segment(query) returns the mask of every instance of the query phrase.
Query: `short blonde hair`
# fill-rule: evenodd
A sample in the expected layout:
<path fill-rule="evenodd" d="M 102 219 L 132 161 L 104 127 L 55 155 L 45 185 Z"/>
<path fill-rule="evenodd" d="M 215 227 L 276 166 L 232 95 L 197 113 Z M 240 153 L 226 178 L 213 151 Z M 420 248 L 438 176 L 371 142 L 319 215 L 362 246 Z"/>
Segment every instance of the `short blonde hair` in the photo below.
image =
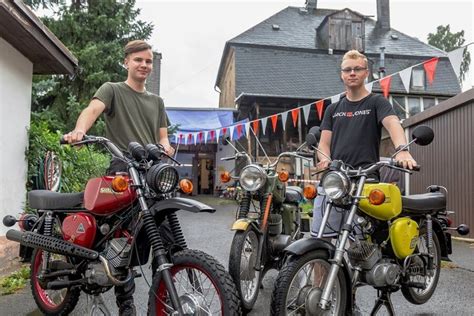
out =
<path fill-rule="evenodd" d="M 363 54 L 356 50 L 351 50 L 349 51 L 344 54 L 342 61 L 349 59 L 362 59 L 365 61 L 366 65 L 367 68 L 368 66 L 368 61 L 367 57 Z"/>
<path fill-rule="evenodd" d="M 129 42 L 128 42 L 124 48 L 124 57 L 127 58 L 129 54 L 139 52 L 153 48 L 148 43 L 142 40 L 134 40 Z"/>

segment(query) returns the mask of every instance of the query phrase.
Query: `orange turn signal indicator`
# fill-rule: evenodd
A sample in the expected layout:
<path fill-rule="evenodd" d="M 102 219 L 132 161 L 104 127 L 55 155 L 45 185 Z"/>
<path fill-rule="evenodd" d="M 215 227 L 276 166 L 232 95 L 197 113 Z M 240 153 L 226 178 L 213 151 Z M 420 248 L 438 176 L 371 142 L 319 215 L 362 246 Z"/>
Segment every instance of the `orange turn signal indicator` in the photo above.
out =
<path fill-rule="evenodd" d="M 179 182 L 179 186 L 182 192 L 186 194 L 191 194 L 193 190 L 193 182 L 188 179 L 181 179 Z"/>
<path fill-rule="evenodd" d="M 287 182 L 289 179 L 289 172 L 287 171 L 281 171 L 278 173 L 278 177 L 281 182 Z"/>
<path fill-rule="evenodd" d="M 113 178 L 112 181 L 111 185 L 113 190 L 116 192 L 123 192 L 127 190 L 129 186 L 128 181 L 124 176 L 118 175 Z"/>
<path fill-rule="evenodd" d="M 230 181 L 231 180 L 231 176 L 229 172 L 228 171 L 224 171 L 224 172 L 220 174 L 220 178 L 223 183 L 226 183 Z"/>
<path fill-rule="evenodd" d="M 310 185 L 306 186 L 305 185 L 303 192 L 305 198 L 308 199 L 313 199 L 315 198 L 317 194 L 317 191 L 315 187 L 316 186 Z"/>
<path fill-rule="evenodd" d="M 370 191 L 368 199 L 369 199 L 369 203 L 373 205 L 379 205 L 385 202 L 385 195 L 383 191 L 379 189 L 374 189 Z"/>

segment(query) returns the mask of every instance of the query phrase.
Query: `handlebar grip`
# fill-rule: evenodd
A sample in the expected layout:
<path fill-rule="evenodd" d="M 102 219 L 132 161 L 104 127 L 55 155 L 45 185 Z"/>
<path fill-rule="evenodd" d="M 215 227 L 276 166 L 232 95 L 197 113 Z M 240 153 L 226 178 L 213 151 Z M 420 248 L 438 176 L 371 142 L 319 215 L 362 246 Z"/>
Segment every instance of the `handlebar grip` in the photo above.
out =
<path fill-rule="evenodd" d="M 314 156 L 314 153 L 304 152 L 297 152 L 297 155 L 307 158 L 314 158 L 315 154 Z"/>
<path fill-rule="evenodd" d="M 234 157 L 225 157 L 221 158 L 221 161 L 225 161 L 234 160 L 235 159 L 235 155 Z"/>
<path fill-rule="evenodd" d="M 65 140 L 64 135 L 63 134 L 60 138 L 59 143 L 60 145 L 64 145 L 69 143 Z"/>

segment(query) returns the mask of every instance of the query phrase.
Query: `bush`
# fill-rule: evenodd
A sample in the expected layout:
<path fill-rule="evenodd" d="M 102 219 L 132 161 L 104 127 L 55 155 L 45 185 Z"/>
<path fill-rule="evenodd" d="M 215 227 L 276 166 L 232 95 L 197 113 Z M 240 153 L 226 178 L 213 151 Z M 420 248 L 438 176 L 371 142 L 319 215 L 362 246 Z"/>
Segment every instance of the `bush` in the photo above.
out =
<path fill-rule="evenodd" d="M 28 181 L 26 186 L 28 191 L 34 188 L 35 184 L 34 179 L 39 176 L 39 169 L 45 156 L 47 151 L 53 151 L 59 158 L 62 164 L 61 192 L 79 192 L 83 190 L 89 178 L 104 175 L 105 171 L 109 164 L 110 156 L 102 151 L 102 148 L 95 148 L 92 146 L 85 146 L 79 149 L 68 146 L 60 146 L 59 141 L 62 133 L 58 131 L 52 132 L 49 127 L 51 122 L 42 118 L 41 115 L 33 114 L 29 132 L 29 147 L 26 152 L 26 156 L 28 161 Z"/>

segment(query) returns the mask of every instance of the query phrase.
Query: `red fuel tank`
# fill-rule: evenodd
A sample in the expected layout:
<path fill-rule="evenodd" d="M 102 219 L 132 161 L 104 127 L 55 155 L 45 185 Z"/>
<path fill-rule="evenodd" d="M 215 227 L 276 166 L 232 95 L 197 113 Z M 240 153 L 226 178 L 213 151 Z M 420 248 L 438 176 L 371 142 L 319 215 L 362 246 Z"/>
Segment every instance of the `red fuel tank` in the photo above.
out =
<path fill-rule="evenodd" d="M 92 247 L 95 239 L 96 233 L 96 221 L 93 215 L 81 212 L 69 215 L 63 220 L 62 226 L 63 236 L 65 240 L 84 247 L 88 248 Z"/>
<path fill-rule="evenodd" d="M 85 208 L 95 215 L 103 216 L 112 214 L 130 205 L 132 201 L 136 198 L 136 193 L 129 187 L 125 192 L 115 192 L 112 188 L 112 184 L 113 176 L 104 176 L 100 178 L 93 178 L 89 180 L 86 186 L 84 194 L 84 202 Z M 128 177 L 125 177 L 128 182 Z"/>

